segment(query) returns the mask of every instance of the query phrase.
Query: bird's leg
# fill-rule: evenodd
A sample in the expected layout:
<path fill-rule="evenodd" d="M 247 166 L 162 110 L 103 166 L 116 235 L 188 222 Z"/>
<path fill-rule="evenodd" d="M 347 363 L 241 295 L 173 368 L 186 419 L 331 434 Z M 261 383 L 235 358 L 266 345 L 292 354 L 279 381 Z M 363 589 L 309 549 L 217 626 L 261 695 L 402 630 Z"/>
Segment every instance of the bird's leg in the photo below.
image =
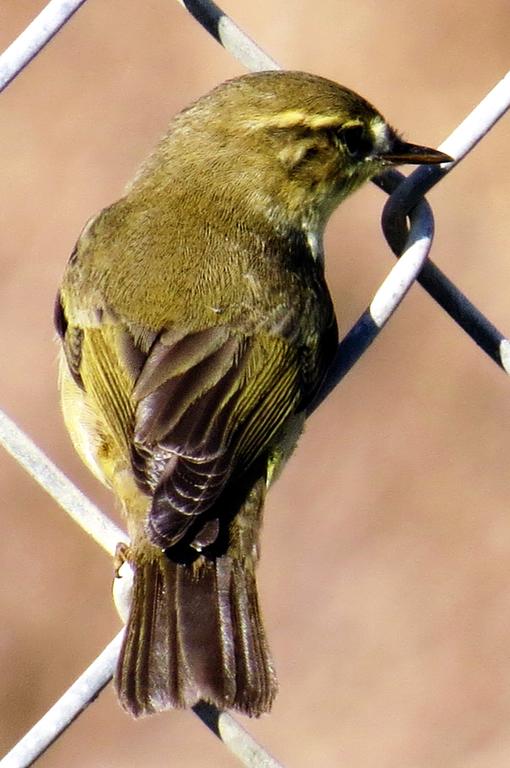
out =
<path fill-rule="evenodd" d="M 114 564 L 114 574 L 115 578 L 121 578 L 120 574 L 120 570 L 125 562 L 132 563 L 134 559 L 132 554 L 131 547 L 124 542 L 119 542 L 116 547 L 113 564 Z"/>

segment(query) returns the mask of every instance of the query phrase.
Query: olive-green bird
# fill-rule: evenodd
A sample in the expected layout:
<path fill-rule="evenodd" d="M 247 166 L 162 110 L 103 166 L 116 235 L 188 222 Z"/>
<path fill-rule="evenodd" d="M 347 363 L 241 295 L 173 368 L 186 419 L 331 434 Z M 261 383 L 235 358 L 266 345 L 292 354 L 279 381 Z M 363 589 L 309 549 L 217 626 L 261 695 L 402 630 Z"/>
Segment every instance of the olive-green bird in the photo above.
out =
<path fill-rule="evenodd" d="M 322 384 L 337 347 L 337 323 L 324 276 L 322 236 L 329 215 L 345 197 L 385 167 L 403 163 L 439 163 L 451 159 L 440 152 L 403 142 L 371 105 L 350 90 L 322 78 L 298 72 L 269 72 L 246 75 L 221 85 L 175 117 L 166 136 L 143 165 L 123 197 L 88 222 L 69 260 L 56 304 L 56 324 L 63 348 L 60 383 L 65 421 L 77 451 L 96 476 L 114 491 L 126 518 L 131 544 L 124 554 L 134 570 L 132 604 L 115 680 L 122 706 L 136 716 L 173 707 L 189 707 L 201 699 L 254 716 L 269 710 L 278 688 L 260 613 L 255 578 L 264 500 L 270 482 L 293 449 L 304 423 L 306 409 Z"/>

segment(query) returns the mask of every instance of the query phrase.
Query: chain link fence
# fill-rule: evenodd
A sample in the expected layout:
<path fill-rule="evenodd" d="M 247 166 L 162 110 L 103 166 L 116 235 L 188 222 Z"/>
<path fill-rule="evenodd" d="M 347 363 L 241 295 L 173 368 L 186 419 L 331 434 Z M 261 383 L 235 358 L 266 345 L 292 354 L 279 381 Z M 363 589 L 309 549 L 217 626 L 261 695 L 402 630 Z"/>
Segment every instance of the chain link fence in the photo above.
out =
<path fill-rule="evenodd" d="M 376 180 L 376 184 L 389 195 L 383 214 L 383 230 L 389 245 L 398 260 L 379 286 L 367 308 L 340 342 L 336 363 L 321 398 L 321 402 L 328 396 L 374 340 L 414 283 L 418 281 L 438 304 L 487 355 L 506 373 L 510 372 L 510 349 L 508 340 L 429 259 L 434 229 L 432 209 L 422 197 L 443 180 L 493 127 L 510 107 L 510 73 L 481 99 L 478 105 L 438 147 L 453 157 L 455 161 L 450 167 L 419 168 L 406 179 L 396 170 Z M 0 441 L 14 457 L 91 537 L 111 555 L 124 534 L 67 479 L 3 412 L 0 416 Z M 0 763 L 3 768 L 19 768 L 30 765 L 46 750 L 95 698 L 111 679 L 121 638 L 120 632 L 66 693 L 8 753 Z M 83 4 L 85 0 L 52 0 L 0 57 L 0 90 L 4 89 L 41 50 Z M 220 9 L 208 0 L 184 0 L 185 8 L 229 53 L 248 69 L 259 70 L 278 67 L 275 61 L 263 51 Z M 280 764 L 231 716 L 206 705 L 198 705 L 194 712 L 240 761 L 247 766 L 276 766 Z"/>

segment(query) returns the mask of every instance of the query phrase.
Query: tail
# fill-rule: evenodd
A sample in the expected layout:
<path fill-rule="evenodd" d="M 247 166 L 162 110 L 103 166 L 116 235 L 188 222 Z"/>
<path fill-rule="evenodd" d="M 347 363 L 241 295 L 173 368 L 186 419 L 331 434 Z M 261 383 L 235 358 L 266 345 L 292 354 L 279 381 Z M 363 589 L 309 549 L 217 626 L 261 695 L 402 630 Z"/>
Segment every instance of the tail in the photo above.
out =
<path fill-rule="evenodd" d="M 210 561 L 201 555 L 191 566 L 173 562 L 161 553 L 155 560 L 135 566 L 131 611 L 116 673 L 115 683 L 122 706 L 135 717 L 166 709 L 191 707 L 200 700 L 212 703 L 220 709 L 235 709 L 253 717 L 269 711 L 277 690 L 277 682 L 259 610 L 253 558 L 235 559 L 228 553 Z"/>

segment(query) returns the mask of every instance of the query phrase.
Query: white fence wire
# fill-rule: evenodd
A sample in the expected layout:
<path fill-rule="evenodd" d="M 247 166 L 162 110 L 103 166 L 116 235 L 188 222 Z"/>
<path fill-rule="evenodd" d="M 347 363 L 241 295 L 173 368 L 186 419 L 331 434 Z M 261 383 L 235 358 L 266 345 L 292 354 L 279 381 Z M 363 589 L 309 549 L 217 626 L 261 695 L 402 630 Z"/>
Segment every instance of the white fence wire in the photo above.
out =
<path fill-rule="evenodd" d="M 396 309 L 415 280 L 419 281 L 443 308 L 500 367 L 510 373 L 510 343 L 428 259 L 434 228 L 432 211 L 423 196 L 449 172 L 486 134 L 510 107 L 510 73 L 508 73 L 439 147 L 456 161 L 447 167 L 420 167 L 407 178 L 394 170 L 374 181 L 390 195 L 383 214 L 383 228 L 389 244 L 399 260 L 381 284 L 367 309 L 339 345 L 336 362 L 321 394 L 310 410 L 315 410 L 364 352 Z M 0 441 L 7 450 L 93 539 L 112 556 L 119 541 L 125 540 L 125 534 L 85 497 L 5 414 L 0 412 Z M 24 768 L 32 764 L 79 715 L 111 679 L 122 639 L 121 631 L 61 698 L 0 762 L 1 768 Z M 0 57 L 0 91 L 6 87 L 83 4 L 86 0 L 52 0 Z M 279 65 L 265 53 L 220 9 L 209 0 L 179 0 L 207 31 L 243 65 L 252 70 L 275 69 Z M 243 764 L 255 768 L 276 768 L 279 764 L 228 714 L 202 703 L 194 708 L 195 713 Z"/>

